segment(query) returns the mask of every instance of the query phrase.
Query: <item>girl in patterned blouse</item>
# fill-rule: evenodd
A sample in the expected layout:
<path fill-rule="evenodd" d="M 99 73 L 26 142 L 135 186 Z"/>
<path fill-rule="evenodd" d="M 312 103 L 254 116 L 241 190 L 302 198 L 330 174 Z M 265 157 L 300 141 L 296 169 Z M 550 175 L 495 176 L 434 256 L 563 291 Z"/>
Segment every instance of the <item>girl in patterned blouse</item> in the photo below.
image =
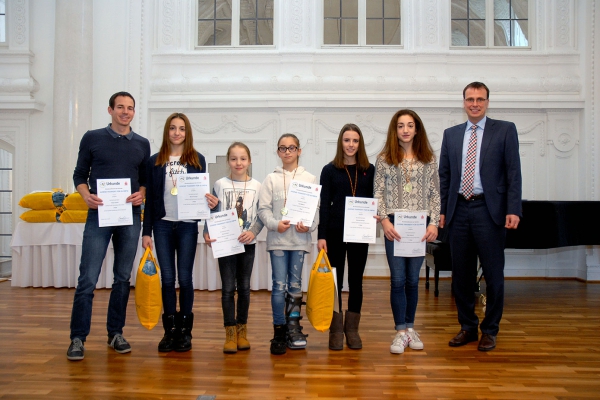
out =
<path fill-rule="evenodd" d="M 419 273 L 425 256 L 411 257 L 394 256 L 394 240 L 400 241 L 401 236 L 394 228 L 394 213 L 400 211 L 427 211 L 429 222 L 422 240 L 432 241 L 437 238 L 440 209 L 439 181 L 437 164 L 423 124 L 419 116 L 413 110 L 400 110 L 392 118 L 389 126 L 386 144 L 377 159 L 374 186 L 374 197 L 378 199 L 378 213 L 385 235 L 385 249 L 391 276 L 391 288 L 390 299 L 395 323 L 396 335 L 390 347 L 391 353 L 401 354 L 407 346 L 415 350 L 420 350 L 424 347 L 419 335 L 414 329 L 414 323 L 418 298 Z"/>

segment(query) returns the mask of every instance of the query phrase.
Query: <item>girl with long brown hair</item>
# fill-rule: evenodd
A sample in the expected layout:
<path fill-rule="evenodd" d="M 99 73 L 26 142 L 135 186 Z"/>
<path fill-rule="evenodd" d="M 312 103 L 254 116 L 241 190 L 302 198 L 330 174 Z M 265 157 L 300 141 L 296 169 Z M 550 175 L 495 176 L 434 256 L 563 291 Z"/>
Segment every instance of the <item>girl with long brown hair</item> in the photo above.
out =
<path fill-rule="evenodd" d="M 164 126 L 162 144 L 159 152 L 150 157 L 147 167 L 147 187 L 144 214 L 142 247 L 152 246 L 152 235 L 154 231 L 154 242 L 156 246 L 156 255 L 161 268 L 162 296 L 164 313 L 162 317 L 165 333 L 157 348 L 161 352 L 177 351 L 182 352 L 190 350 L 194 315 L 192 311 L 194 296 L 192 273 L 196 250 L 198 234 L 198 220 L 182 220 L 178 218 L 177 197 L 177 179 L 180 174 L 197 173 L 206 173 L 206 165 L 204 157 L 194 149 L 192 130 L 189 119 L 183 113 L 173 113 L 167 119 Z M 180 312 L 176 311 L 177 296 L 175 288 L 176 268 L 179 287 Z M 210 208 L 214 206 L 211 199 L 206 198 Z M 175 265 L 175 253 L 177 253 L 177 262 Z"/>
<path fill-rule="evenodd" d="M 399 211 L 426 211 L 429 219 L 425 234 L 421 240 L 433 241 L 437 237 L 440 212 L 439 178 L 437 165 L 422 120 L 414 111 L 405 109 L 397 112 L 391 119 L 385 146 L 377 158 L 374 188 L 374 197 L 378 199 L 378 213 L 385 235 L 385 247 L 391 278 L 391 288 L 390 299 L 394 318 L 396 334 L 389 351 L 393 353 L 403 353 L 406 346 L 418 351 L 424 347 L 419 335 L 413 328 L 418 300 L 419 273 L 424 260 L 424 256 L 412 257 L 394 256 L 394 241 L 399 241 L 401 237 L 394 227 L 394 214 Z"/>

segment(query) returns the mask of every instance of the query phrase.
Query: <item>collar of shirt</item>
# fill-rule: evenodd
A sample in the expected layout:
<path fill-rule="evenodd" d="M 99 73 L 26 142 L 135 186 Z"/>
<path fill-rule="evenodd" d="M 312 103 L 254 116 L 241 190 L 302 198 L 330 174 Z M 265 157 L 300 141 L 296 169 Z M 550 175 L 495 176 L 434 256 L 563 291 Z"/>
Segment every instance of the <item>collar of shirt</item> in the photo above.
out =
<path fill-rule="evenodd" d="M 134 132 L 133 131 L 131 128 L 129 133 L 125 135 L 121 135 L 114 131 L 111 126 L 113 124 L 108 124 L 107 129 L 110 134 L 113 138 L 116 138 L 122 136 L 128 139 L 128 140 L 132 140 Z"/>
<path fill-rule="evenodd" d="M 478 126 L 477 131 L 479 132 L 483 132 L 485 128 L 485 125 L 487 120 L 487 116 L 483 116 L 485 117 L 476 124 L 477 126 Z M 466 123 L 466 128 L 465 133 L 469 133 L 470 135 L 471 129 L 471 128 L 474 124 L 470 121 L 468 120 Z"/>

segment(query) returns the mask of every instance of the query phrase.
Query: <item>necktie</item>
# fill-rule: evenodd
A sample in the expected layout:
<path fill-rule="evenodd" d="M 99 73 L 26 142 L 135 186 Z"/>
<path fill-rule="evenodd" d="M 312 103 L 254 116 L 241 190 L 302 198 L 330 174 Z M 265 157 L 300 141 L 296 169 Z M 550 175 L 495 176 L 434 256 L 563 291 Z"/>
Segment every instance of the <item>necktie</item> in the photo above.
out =
<path fill-rule="evenodd" d="M 469 141 L 465 163 L 465 167 L 463 179 L 463 196 L 468 200 L 473 194 L 473 189 L 475 170 L 476 161 L 477 145 L 477 136 L 476 132 L 477 128 L 477 125 L 472 125 L 471 129 L 471 133 Z"/>

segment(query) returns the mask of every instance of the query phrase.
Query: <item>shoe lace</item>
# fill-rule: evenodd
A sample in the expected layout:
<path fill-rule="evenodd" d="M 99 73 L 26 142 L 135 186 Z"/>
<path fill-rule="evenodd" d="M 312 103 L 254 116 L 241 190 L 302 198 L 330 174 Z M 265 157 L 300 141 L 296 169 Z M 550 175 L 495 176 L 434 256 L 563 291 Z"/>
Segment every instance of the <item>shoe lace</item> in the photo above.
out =
<path fill-rule="evenodd" d="M 78 338 L 74 339 L 73 339 L 71 347 L 73 351 L 80 351 L 83 349 L 83 345 L 82 341 Z"/>
<path fill-rule="evenodd" d="M 114 336 L 113 342 L 115 346 L 126 345 L 127 343 L 127 342 L 123 336 L 119 334 L 118 334 Z"/>
<path fill-rule="evenodd" d="M 237 326 L 237 333 L 238 337 L 246 338 L 246 325 L 243 325 L 241 324 Z"/>
<path fill-rule="evenodd" d="M 406 333 L 402 334 L 401 333 L 397 333 L 394 339 L 392 344 L 393 346 L 397 346 L 401 345 L 405 347 L 409 343 L 410 339 L 410 338 Z"/>
<path fill-rule="evenodd" d="M 235 334 L 236 332 L 235 327 L 228 327 L 226 331 L 227 337 L 228 338 L 226 338 L 228 342 L 231 342 L 235 340 Z"/>
<path fill-rule="evenodd" d="M 421 342 L 419 334 L 416 331 L 412 330 L 414 331 L 409 331 L 408 333 L 411 340 L 411 341 L 416 342 Z"/>

